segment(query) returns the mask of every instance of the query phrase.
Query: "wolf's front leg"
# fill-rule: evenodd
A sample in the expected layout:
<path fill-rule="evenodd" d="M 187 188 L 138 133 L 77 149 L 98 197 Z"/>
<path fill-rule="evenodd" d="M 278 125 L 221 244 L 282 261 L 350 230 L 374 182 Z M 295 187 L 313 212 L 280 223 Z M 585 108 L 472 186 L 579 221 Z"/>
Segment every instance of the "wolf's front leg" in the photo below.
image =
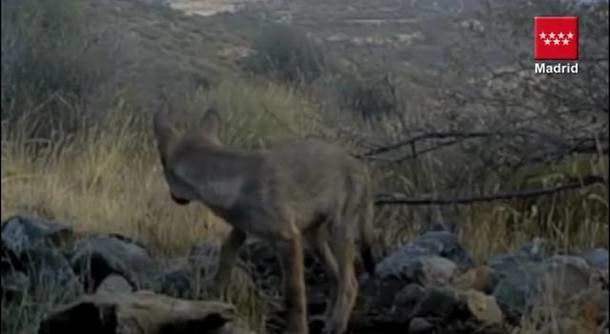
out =
<path fill-rule="evenodd" d="M 280 241 L 278 249 L 282 264 L 285 289 L 285 303 L 287 315 L 287 323 L 286 334 L 308 334 L 308 329 L 306 315 L 306 296 L 305 291 L 304 268 L 303 243 L 301 234 L 298 232 L 292 235 L 290 239 Z"/>
<path fill-rule="evenodd" d="M 239 250 L 246 240 L 248 234 L 234 227 L 225 241 L 223 242 L 220 253 L 217 271 L 214 280 L 215 287 L 213 293 L 220 299 L 223 295 L 227 284 L 231 277 L 231 273 L 239 252 Z"/>

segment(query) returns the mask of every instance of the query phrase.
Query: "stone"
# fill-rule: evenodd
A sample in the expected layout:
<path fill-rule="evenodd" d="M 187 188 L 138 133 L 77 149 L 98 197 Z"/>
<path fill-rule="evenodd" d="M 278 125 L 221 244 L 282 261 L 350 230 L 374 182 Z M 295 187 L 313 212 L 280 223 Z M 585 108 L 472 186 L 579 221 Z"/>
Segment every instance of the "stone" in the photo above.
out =
<path fill-rule="evenodd" d="M 181 334 L 205 333 L 212 334 L 247 334 L 252 333 L 245 329 L 237 317 L 235 307 L 227 303 L 212 301 L 188 301 L 156 294 L 146 291 L 139 291 L 132 293 L 99 293 L 84 296 L 72 303 L 59 308 L 43 319 L 40 325 L 39 334 L 63 333 L 67 334 L 86 333 L 127 333 L 160 334 L 166 333 Z"/>
<path fill-rule="evenodd" d="M 132 286 L 124 277 L 117 275 L 109 275 L 101 282 L 96 291 L 96 293 L 113 293 L 117 294 L 124 293 L 129 293 L 134 290 Z"/>
<path fill-rule="evenodd" d="M 554 256 L 540 263 L 528 262 L 516 264 L 511 270 L 506 270 L 495 288 L 493 293 L 506 315 L 513 319 L 517 318 L 526 313 L 532 308 L 543 303 L 545 298 L 559 304 L 589 289 L 594 282 L 592 270 L 584 260 L 578 257 L 570 256 Z"/>
<path fill-rule="evenodd" d="M 473 290 L 468 290 L 461 294 L 461 295 L 466 301 L 469 310 L 473 317 L 485 325 L 497 325 L 503 323 L 503 313 L 493 296 L 489 296 L 479 291 Z"/>
<path fill-rule="evenodd" d="M 2 281 L 8 283 L 2 285 L 2 296 L 10 298 L 27 293 L 35 298 L 47 295 L 49 291 L 55 292 L 56 298 L 61 299 L 74 297 L 81 292 L 81 287 L 71 267 L 65 257 L 61 249 L 71 242 L 74 235 L 72 229 L 59 223 L 39 218 L 30 218 L 18 215 L 5 220 L 2 224 Z"/>
<path fill-rule="evenodd" d="M 495 282 L 494 282 L 496 273 L 488 266 L 479 266 L 474 268 L 470 269 L 458 277 L 453 281 L 453 286 L 463 290 L 470 290 L 470 289 L 479 291 L 484 292 L 489 294 L 492 293 Z"/>
<path fill-rule="evenodd" d="M 404 287 L 405 284 L 416 283 L 423 286 L 438 286 L 447 285 L 453 278 L 456 274 L 458 269 L 456 264 L 447 259 L 437 256 L 423 255 L 410 258 L 405 258 L 400 261 L 390 261 L 382 262 L 378 265 L 379 279 L 384 280 L 388 280 L 392 279 L 399 280 Z"/>
<path fill-rule="evenodd" d="M 57 298 L 73 298 L 82 292 L 82 287 L 69 262 L 61 252 L 57 249 L 42 245 L 29 252 L 28 257 L 29 259 L 25 273 L 30 277 L 30 293 L 35 296 L 44 296 L 51 290 L 55 292 Z"/>
<path fill-rule="evenodd" d="M 195 294 L 195 280 L 193 270 L 189 268 L 177 268 L 164 271 L 158 275 L 156 285 L 160 293 L 174 297 L 183 298 L 192 298 Z"/>
<path fill-rule="evenodd" d="M 417 334 L 435 333 L 434 332 L 435 328 L 434 325 L 424 318 L 423 318 L 418 317 L 414 318 L 409 322 L 408 333 Z"/>
<path fill-rule="evenodd" d="M 17 215 L 9 218 L 2 222 L 1 234 L 3 258 L 7 252 L 13 257 L 19 257 L 37 247 L 41 242 L 48 246 L 59 247 L 70 240 L 74 235 L 73 230 L 68 226 L 55 222 L 40 218 L 25 217 Z"/>
<path fill-rule="evenodd" d="M 21 300 L 27 293 L 31 284 L 28 276 L 22 272 L 16 271 L 11 271 L 2 275 L 1 286 L 1 300 L 4 301 L 11 302 L 15 301 L 17 302 Z"/>
<path fill-rule="evenodd" d="M 114 274 L 122 276 L 133 286 L 137 289 L 152 288 L 159 269 L 158 265 L 144 246 L 127 237 L 113 234 L 105 236 L 95 236 L 78 241 L 70 258 L 70 262 L 75 271 L 82 279 L 87 291 L 95 291 L 100 283 L 109 275 Z"/>
<path fill-rule="evenodd" d="M 601 270 L 608 270 L 609 266 L 609 253 L 607 249 L 601 248 L 598 248 L 585 252 L 582 256 L 587 262 L 590 266 L 596 269 Z"/>
<path fill-rule="evenodd" d="M 428 232 L 413 241 L 398 248 L 378 263 L 377 272 L 381 277 L 388 276 L 396 276 L 396 268 L 401 267 L 403 263 L 417 257 L 426 256 L 436 256 L 445 258 L 455 263 L 461 271 L 473 267 L 473 261 L 466 251 L 460 244 L 455 234 L 444 231 L 434 231 Z"/>

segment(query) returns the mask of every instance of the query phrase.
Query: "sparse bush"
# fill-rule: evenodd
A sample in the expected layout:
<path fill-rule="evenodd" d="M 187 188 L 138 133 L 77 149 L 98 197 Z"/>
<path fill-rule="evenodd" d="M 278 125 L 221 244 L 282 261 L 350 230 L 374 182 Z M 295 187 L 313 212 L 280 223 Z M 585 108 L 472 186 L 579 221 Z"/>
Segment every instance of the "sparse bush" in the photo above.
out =
<path fill-rule="evenodd" d="M 179 96 L 171 99 L 170 108 L 175 111 L 175 120 L 180 122 L 179 127 L 196 131 L 200 120 L 206 110 L 210 107 L 214 107 L 221 113 L 225 126 L 221 134 L 222 140 L 226 145 L 248 148 L 258 148 L 286 140 L 308 137 L 319 137 L 332 136 L 332 132 L 314 105 L 299 93 L 280 84 L 235 78 L 228 78 L 211 87 L 208 91 L 199 90 L 185 97 Z"/>
<path fill-rule="evenodd" d="M 391 80 L 388 74 L 374 74 L 363 76 L 352 75 L 342 80 L 338 86 L 338 91 L 341 108 L 349 110 L 366 119 L 375 118 L 390 114 L 397 115 L 400 111 L 400 105 L 396 90 L 396 86 Z"/>
<path fill-rule="evenodd" d="M 2 119 L 13 122 L 20 119 L 29 118 L 31 136 L 50 137 L 50 133 L 58 129 L 71 129 L 82 123 L 85 115 L 75 113 L 76 108 L 82 111 L 85 100 L 102 83 L 109 73 L 109 68 L 104 66 L 103 62 L 109 63 L 112 58 L 106 53 L 109 47 L 95 47 L 100 42 L 99 36 L 95 36 L 85 17 L 85 5 L 82 1 L 70 0 L 45 1 L 41 0 L 2 0 L 2 33 L 1 37 L 2 61 L 1 93 Z"/>
<path fill-rule="evenodd" d="M 325 69 L 326 61 L 320 46 L 313 41 L 305 32 L 294 27 L 284 24 L 275 24 L 264 28 L 254 43 L 253 48 L 255 52 L 247 61 L 247 67 L 255 72 L 269 75 L 274 78 L 293 83 L 298 82 L 309 82 L 319 77 Z"/>

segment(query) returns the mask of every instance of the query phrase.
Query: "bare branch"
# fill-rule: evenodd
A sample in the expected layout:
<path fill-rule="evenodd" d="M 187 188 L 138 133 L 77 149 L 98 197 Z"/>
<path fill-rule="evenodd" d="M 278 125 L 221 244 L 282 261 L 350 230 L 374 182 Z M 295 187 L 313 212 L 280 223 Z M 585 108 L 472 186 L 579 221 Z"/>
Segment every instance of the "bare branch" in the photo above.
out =
<path fill-rule="evenodd" d="M 406 205 L 459 205 L 470 204 L 480 202 L 489 202 L 501 200 L 519 199 L 552 195 L 560 192 L 578 189 L 597 184 L 607 184 L 607 180 L 599 176 L 587 176 L 581 180 L 554 187 L 543 189 L 538 189 L 522 191 L 505 192 L 488 195 L 477 195 L 462 197 L 410 197 L 404 194 L 379 194 L 375 196 L 375 205 L 393 205 L 397 204 Z"/>

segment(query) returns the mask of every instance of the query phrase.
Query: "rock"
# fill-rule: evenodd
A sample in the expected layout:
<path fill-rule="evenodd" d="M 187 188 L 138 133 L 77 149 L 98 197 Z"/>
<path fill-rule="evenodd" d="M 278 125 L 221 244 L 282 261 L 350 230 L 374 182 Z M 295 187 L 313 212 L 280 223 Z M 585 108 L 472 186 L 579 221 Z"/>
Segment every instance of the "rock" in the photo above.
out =
<path fill-rule="evenodd" d="M 121 276 L 117 275 L 109 275 L 101 282 L 96 291 L 96 293 L 113 293 L 117 294 L 133 292 L 133 287 L 126 279 Z"/>
<path fill-rule="evenodd" d="M 26 273 L 30 278 L 30 293 L 35 296 L 46 296 L 49 291 L 53 291 L 57 298 L 61 300 L 68 299 L 75 297 L 82 292 L 82 287 L 78 279 L 68 261 L 61 252 L 57 249 L 42 245 L 30 251 L 28 255 L 29 261 Z"/>
<path fill-rule="evenodd" d="M 188 263 L 195 267 L 200 267 L 208 272 L 201 273 L 204 275 L 210 274 L 217 269 L 214 269 L 217 265 L 221 245 L 219 243 L 215 243 L 205 242 L 206 243 L 201 243 L 194 246 L 191 249 L 188 256 Z"/>
<path fill-rule="evenodd" d="M 460 244 L 456 235 L 447 231 L 429 231 L 411 242 L 396 249 L 378 263 L 376 269 L 375 279 L 362 281 L 356 311 L 362 318 L 361 327 L 372 331 L 371 323 L 382 323 L 386 331 L 391 331 L 395 328 L 401 328 L 401 332 L 408 328 L 408 321 L 412 317 L 401 310 L 411 310 L 414 306 L 407 300 L 415 298 L 409 293 L 416 293 L 420 288 L 430 294 L 423 303 L 415 303 L 420 307 L 430 307 L 429 313 L 440 312 L 439 317 L 444 318 L 446 309 L 454 310 L 451 300 L 455 297 L 452 289 L 444 290 L 440 288 L 449 285 L 459 273 L 472 267 L 473 261 L 466 251 Z M 437 289 L 424 289 L 424 287 L 440 287 Z"/>
<path fill-rule="evenodd" d="M 2 275 L 1 286 L 1 300 L 9 302 L 20 301 L 27 293 L 31 283 L 28 276 L 22 272 L 16 271 L 11 271 Z"/>
<path fill-rule="evenodd" d="M 493 296 L 489 296 L 474 290 L 463 291 L 447 287 L 431 287 L 425 288 L 415 285 L 409 285 L 402 290 L 397 296 L 395 302 L 396 306 L 410 309 L 414 316 L 428 318 L 432 317 L 449 319 L 452 318 L 474 319 L 485 325 L 490 325 L 501 324 L 503 321 L 503 314 Z"/>
<path fill-rule="evenodd" d="M 264 241 L 254 241 L 246 244 L 240 251 L 240 260 L 237 265 L 243 265 L 244 269 L 251 273 L 257 285 L 270 294 L 275 294 L 282 289 L 282 272 L 277 253 L 273 247 Z M 304 256 L 306 285 L 316 290 L 322 289 L 326 292 L 329 287 L 329 280 L 316 252 L 306 247 Z"/>
<path fill-rule="evenodd" d="M 170 296 L 180 298 L 185 298 L 189 299 L 195 297 L 196 281 L 196 275 L 191 268 L 179 268 L 163 271 L 157 278 L 157 286 L 160 293 Z"/>
<path fill-rule="evenodd" d="M 461 290 L 447 286 L 432 286 L 426 287 L 416 284 L 409 284 L 399 291 L 389 302 L 377 303 L 386 305 L 382 308 L 357 309 L 352 318 L 350 327 L 356 333 L 402 333 L 406 332 L 437 333 L 467 333 L 480 332 L 483 327 L 486 333 L 501 333 L 504 320 L 504 315 L 494 297 L 475 290 Z"/>
<path fill-rule="evenodd" d="M 416 284 L 424 286 L 441 286 L 448 285 L 461 270 L 472 266 L 472 260 L 460 244 L 454 234 L 444 231 L 432 231 L 425 234 L 411 242 L 400 247 L 379 262 L 376 267 L 376 279 L 362 281 L 361 298 L 358 308 L 369 309 L 373 311 L 385 308 L 391 308 L 395 296 L 406 286 L 410 284 Z"/>
<path fill-rule="evenodd" d="M 537 259 L 541 260 L 545 258 L 547 249 L 548 243 L 545 239 L 539 237 L 535 237 L 532 241 L 526 243 L 520 247 L 519 246 L 518 253 L 520 254 L 529 256 L 530 258 Z"/>
<path fill-rule="evenodd" d="M 379 279 L 384 280 L 388 280 L 392 279 L 399 280 L 402 287 L 406 284 L 415 283 L 425 286 L 436 286 L 447 285 L 452 280 L 458 269 L 456 264 L 445 258 L 437 256 L 423 255 L 402 259 L 399 261 L 395 258 L 379 263 L 378 267 Z"/>
<path fill-rule="evenodd" d="M 8 252 L 12 258 L 18 258 L 39 246 L 41 243 L 53 247 L 59 247 L 68 242 L 74 235 L 73 230 L 65 225 L 39 218 L 33 218 L 17 215 L 9 218 L 2 223 L 1 233 L 3 258 Z"/>
<path fill-rule="evenodd" d="M 143 246 L 128 238 L 117 235 L 109 235 L 107 236 L 96 236 L 86 239 L 81 240 L 77 243 L 73 252 L 70 258 L 70 262 L 75 272 L 81 276 L 88 291 L 95 291 L 100 283 L 109 275 L 114 274 L 122 276 L 133 286 L 137 289 L 150 288 L 154 286 L 154 279 L 157 275 L 158 271 L 158 265 L 151 257 L 149 253 Z"/>
<path fill-rule="evenodd" d="M 129 333 L 160 334 L 164 333 L 183 334 L 203 333 L 216 334 L 246 334 L 251 333 L 241 328 L 241 324 L 236 315 L 236 310 L 232 305 L 220 302 L 208 301 L 186 301 L 143 291 L 132 293 L 103 293 L 84 296 L 75 302 L 60 308 L 52 313 L 41 322 L 39 334 L 66 333 Z"/>
<path fill-rule="evenodd" d="M 459 242 L 455 234 L 445 231 L 433 231 L 426 233 L 412 242 L 402 246 L 378 263 L 377 272 L 381 277 L 388 276 L 396 276 L 396 267 L 402 267 L 402 263 L 417 257 L 426 256 L 436 256 L 445 258 L 455 263 L 459 270 L 467 270 L 473 266 L 473 260 Z"/>
<path fill-rule="evenodd" d="M 518 248 L 516 252 L 508 254 L 503 254 L 490 257 L 487 261 L 487 265 L 492 269 L 499 274 L 503 274 L 504 272 L 509 271 L 516 265 L 533 262 L 540 262 L 544 260 L 545 256 L 545 249 L 544 247 L 545 243 L 544 239 L 538 238 L 534 238 L 532 241 L 525 244 Z"/>
<path fill-rule="evenodd" d="M 434 329 L 435 329 L 434 325 L 430 323 L 430 322 L 423 318 L 415 317 L 417 318 L 414 318 L 409 322 L 408 333 L 417 334 L 419 334 L 434 333 Z"/>
<path fill-rule="evenodd" d="M 486 295 L 478 291 L 472 290 L 468 290 L 461 294 L 461 297 L 466 300 L 466 303 L 473 317 L 485 325 L 497 325 L 503 323 L 503 313 L 501 310 L 494 297 Z"/>
<path fill-rule="evenodd" d="M 412 316 L 416 317 L 448 319 L 454 316 L 454 314 L 460 307 L 461 302 L 459 291 L 448 287 L 430 287 L 426 288 L 415 284 L 408 285 L 396 295 L 394 305 L 409 311 Z"/>
<path fill-rule="evenodd" d="M 469 290 L 471 289 L 487 293 L 492 293 L 494 287 L 496 276 L 494 272 L 490 267 L 486 266 L 481 266 L 470 269 L 458 277 L 454 280 L 453 285 L 458 288 L 464 290 Z"/>
<path fill-rule="evenodd" d="M 2 284 L 2 298 L 28 293 L 35 298 L 47 296 L 49 291 L 53 291 L 55 298 L 71 298 L 80 293 L 81 287 L 71 267 L 59 248 L 66 245 L 74 237 L 71 229 L 61 224 L 42 219 L 19 216 L 13 216 L 2 223 L 2 281 L 10 284 Z M 23 289 L 18 292 L 14 289 Z M 28 286 L 24 286 L 27 280 Z"/>
<path fill-rule="evenodd" d="M 608 270 L 609 266 L 609 253 L 607 249 L 601 248 L 597 248 L 584 253 L 582 257 L 586 260 L 589 265 L 594 268 L 600 270 Z"/>
<path fill-rule="evenodd" d="M 511 318 L 516 318 L 526 313 L 533 307 L 542 303 L 546 299 L 552 298 L 555 303 L 561 303 L 576 295 L 589 289 L 593 283 L 593 272 L 583 259 L 571 256 L 555 256 L 540 263 L 528 262 L 517 264 L 510 271 L 506 270 L 494 290 L 493 294 L 506 314 Z"/>
<path fill-rule="evenodd" d="M 486 292 L 490 293 L 495 289 L 497 285 L 506 275 L 510 275 L 515 276 L 514 272 L 516 268 L 525 267 L 535 267 L 544 260 L 544 240 L 536 237 L 534 240 L 520 247 L 516 252 L 508 254 L 502 254 L 491 257 L 487 260 L 485 265 L 492 270 L 489 272 L 490 276 L 486 280 Z"/>

